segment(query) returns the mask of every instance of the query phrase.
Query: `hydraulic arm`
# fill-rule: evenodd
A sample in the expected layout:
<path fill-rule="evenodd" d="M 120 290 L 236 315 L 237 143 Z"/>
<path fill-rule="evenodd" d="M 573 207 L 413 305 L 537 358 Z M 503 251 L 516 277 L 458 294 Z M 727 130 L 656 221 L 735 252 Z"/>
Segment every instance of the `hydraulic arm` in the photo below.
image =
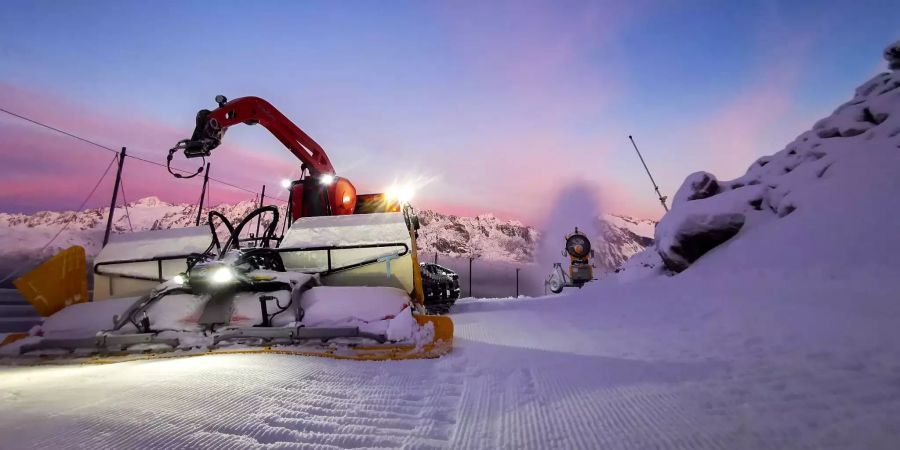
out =
<path fill-rule="evenodd" d="M 219 146 L 225 133 L 230 126 L 240 123 L 251 125 L 260 124 L 270 132 L 302 162 L 302 175 L 308 171 L 309 176 L 301 175 L 301 179 L 291 182 L 290 203 L 292 221 L 302 217 L 353 214 L 356 208 L 357 200 L 356 189 L 349 180 L 335 175 L 335 170 L 322 147 L 267 101 L 257 97 L 244 97 L 229 101 L 220 94 L 215 98 L 219 106 L 213 110 L 202 109 L 198 112 L 194 131 L 190 139 L 181 140 L 169 153 L 168 160 L 170 164 L 175 152 L 182 149 L 186 158 L 207 157 Z M 184 176 L 174 173 L 170 167 L 170 172 L 180 179 Z"/>

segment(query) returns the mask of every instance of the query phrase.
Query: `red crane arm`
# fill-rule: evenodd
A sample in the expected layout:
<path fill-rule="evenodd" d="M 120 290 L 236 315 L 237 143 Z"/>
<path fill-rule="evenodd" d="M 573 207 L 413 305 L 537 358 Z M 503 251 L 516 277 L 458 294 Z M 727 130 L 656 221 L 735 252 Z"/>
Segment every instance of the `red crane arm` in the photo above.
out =
<path fill-rule="evenodd" d="M 244 123 L 249 125 L 260 124 L 268 130 L 308 167 L 311 174 L 327 174 L 334 175 L 335 171 L 327 155 L 322 147 L 267 101 L 253 96 L 239 98 L 223 103 L 215 110 L 201 110 L 197 116 L 197 124 L 191 139 L 183 143 L 186 157 L 208 156 L 212 150 L 218 147 L 225 132 L 229 127 L 238 123 Z"/>

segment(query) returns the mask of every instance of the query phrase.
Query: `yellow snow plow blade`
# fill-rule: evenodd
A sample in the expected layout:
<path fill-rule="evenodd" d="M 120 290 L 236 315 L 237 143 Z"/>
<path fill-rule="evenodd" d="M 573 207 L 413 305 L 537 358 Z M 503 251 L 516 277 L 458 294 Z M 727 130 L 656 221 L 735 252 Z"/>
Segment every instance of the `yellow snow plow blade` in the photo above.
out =
<path fill-rule="evenodd" d="M 406 344 L 361 346 L 337 349 L 331 348 L 319 350 L 315 349 L 297 349 L 273 347 L 266 347 L 257 349 L 237 350 L 213 350 L 202 355 L 232 354 L 263 353 L 323 357 L 346 360 L 376 361 L 424 359 L 438 358 L 452 351 L 453 329 L 453 322 L 449 317 L 424 315 L 415 317 L 420 326 L 426 326 L 430 323 L 434 328 L 434 338 L 430 343 L 420 346 Z"/>
<path fill-rule="evenodd" d="M 234 349 L 217 349 L 194 352 L 176 352 L 84 357 L 67 361 L 82 364 L 109 364 L 128 361 L 194 357 L 214 355 L 243 354 L 273 354 L 322 357 L 344 360 L 375 361 L 424 359 L 438 358 L 449 353 L 452 349 L 453 337 L 453 321 L 447 316 L 419 315 L 415 317 L 419 325 L 427 327 L 429 323 L 433 328 L 433 338 L 431 342 L 420 346 L 408 344 L 392 344 L 357 346 L 350 348 L 338 348 L 328 347 L 326 343 L 321 348 L 309 347 L 278 346 Z M 40 357 L 33 360 L 34 364 L 57 364 L 61 361 L 52 357 Z"/>
<path fill-rule="evenodd" d="M 385 347 L 381 346 L 369 346 L 357 347 L 353 350 L 357 354 L 346 357 L 342 355 L 322 355 L 343 359 L 370 360 L 396 360 L 415 359 L 436 358 L 444 355 L 452 351 L 453 329 L 453 322 L 449 317 L 443 316 L 421 315 L 415 317 L 420 326 L 433 325 L 434 337 L 431 343 L 426 344 L 420 348 L 412 345 L 398 345 Z"/>
<path fill-rule="evenodd" d="M 22 296 L 26 298 L 41 316 L 47 317 L 72 304 L 86 302 L 88 298 L 86 271 L 86 259 L 84 247 L 73 246 L 62 251 L 23 276 L 16 279 L 13 283 Z"/>

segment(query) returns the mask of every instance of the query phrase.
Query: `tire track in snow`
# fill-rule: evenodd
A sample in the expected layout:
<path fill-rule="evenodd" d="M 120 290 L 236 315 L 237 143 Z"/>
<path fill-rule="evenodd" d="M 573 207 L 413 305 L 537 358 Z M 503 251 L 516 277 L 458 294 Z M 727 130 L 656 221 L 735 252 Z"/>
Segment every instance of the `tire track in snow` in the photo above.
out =
<path fill-rule="evenodd" d="M 384 363 L 338 361 L 278 355 L 225 355 L 177 360 L 144 361 L 89 368 L 76 366 L 63 369 L 74 376 L 58 377 L 54 368 L 25 368 L 34 374 L 17 381 L 9 377 L 0 377 L 0 391 L 11 387 L 20 394 L 23 407 L 13 412 L 11 403 L 0 404 L 0 416 L 16 419 L 0 422 L 0 431 L 6 436 L 19 429 L 18 440 L 0 442 L 0 448 L 55 448 L 77 446 L 89 448 L 317 448 L 448 448 L 462 391 L 462 372 L 444 360 L 431 360 Z"/>

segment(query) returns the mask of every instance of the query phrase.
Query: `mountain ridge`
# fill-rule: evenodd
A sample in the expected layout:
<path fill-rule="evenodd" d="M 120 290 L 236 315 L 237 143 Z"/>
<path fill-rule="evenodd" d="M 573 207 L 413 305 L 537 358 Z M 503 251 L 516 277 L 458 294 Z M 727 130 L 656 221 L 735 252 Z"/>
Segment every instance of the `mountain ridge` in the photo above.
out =
<path fill-rule="evenodd" d="M 541 235 L 538 229 L 516 220 L 502 220 L 489 213 L 472 217 L 445 214 L 429 210 L 419 210 L 421 226 L 419 243 L 420 254 L 456 257 L 476 257 L 484 260 L 517 263 L 533 263 Z M 42 211 L 32 214 L 0 213 L 0 257 L 13 258 L 43 259 L 66 247 L 77 245 L 84 246 L 89 256 L 95 255 L 100 249 L 109 207 L 86 209 L 82 211 Z M 172 204 L 151 196 L 128 203 L 126 207 L 116 207 L 112 229 L 113 233 L 176 228 L 194 225 L 197 215 L 197 206 L 192 204 Z M 604 214 L 600 221 L 600 238 L 598 264 L 605 271 L 613 271 L 630 256 L 652 244 L 653 221 L 609 214 Z M 252 200 L 237 203 L 216 205 L 215 209 L 235 223 L 258 206 Z M 60 233 L 49 247 L 42 248 L 56 233 Z M 205 223 L 205 217 L 201 216 L 201 223 Z"/>

